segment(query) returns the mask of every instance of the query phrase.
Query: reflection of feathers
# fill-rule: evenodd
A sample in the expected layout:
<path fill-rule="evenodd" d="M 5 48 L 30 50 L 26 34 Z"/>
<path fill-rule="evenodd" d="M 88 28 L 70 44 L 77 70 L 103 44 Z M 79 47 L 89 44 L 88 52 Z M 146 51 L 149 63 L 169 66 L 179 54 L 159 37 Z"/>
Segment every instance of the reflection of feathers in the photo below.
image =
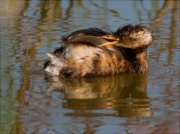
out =
<path fill-rule="evenodd" d="M 121 98 L 121 99 L 125 98 L 129 98 L 130 94 L 132 98 L 147 98 L 146 95 L 146 83 L 147 75 L 146 73 L 144 74 L 140 74 L 122 75 L 118 75 L 102 77 L 81 78 L 75 78 L 77 79 L 72 78 L 60 77 L 61 78 L 55 77 L 48 77 L 52 80 L 48 80 L 51 82 L 49 89 L 48 87 L 48 91 L 61 91 L 66 100 L 67 99 L 75 99 L 104 98 Z"/>
<path fill-rule="evenodd" d="M 146 89 L 146 85 L 147 73 L 143 74 L 134 74 L 118 75 L 102 77 L 77 78 L 73 78 L 59 77 L 58 76 L 52 77 L 46 77 L 48 82 L 50 82 L 50 87 L 49 85 L 48 91 L 53 92 L 60 92 L 61 98 L 67 100 L 62 103 L 64 108 L 72 109 L 75 112 L 66 113 L 66 116 L 71 116 L 75 115 L 80 114 L 84 115 L 84 113 L 89 113 L 88 115 L 92 116 L 97 115 L 85 110 L 89 110 L 112 109 L 115 116 L 131 116 L 136 117 L 151 116 L 150 104 L 150 100 L 147 96 Z M 98 112 L 98 116 L 103 115 Z M 103 114 L 108 115 L 106 113 Z"/>
<path fill-rule="evenodd" d="M 151 33 L 149 29 L 143 26 L 138 25 L 134 26 L 128 25 L 118 29 L 116 32 L 106 32 L 100 29 L 96 28 L 92 28 L 80 30 L 76 31 L 71 34 L 67 36 L 62 38 L 63 43 L 62 47 L 58 48 L 52 53 L 46 53 L 51 58 L 44 65 L 45 72 L 49 75 L 62 75 L 74 77 L 96 76 L 103 75 L 111 75 L 125 73 L 135 72 L 142 73 L 146 72 L 148 68 L 146 58 L 147 50 L 147 46 L 150 45 L 153 39 Z"/>

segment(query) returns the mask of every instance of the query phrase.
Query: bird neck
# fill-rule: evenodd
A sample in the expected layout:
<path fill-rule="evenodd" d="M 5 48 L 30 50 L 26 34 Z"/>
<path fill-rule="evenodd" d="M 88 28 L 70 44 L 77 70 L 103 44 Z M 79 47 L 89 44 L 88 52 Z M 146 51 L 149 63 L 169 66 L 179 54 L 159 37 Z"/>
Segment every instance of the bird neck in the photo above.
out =
<path fill-rule="evenodd" d="M 147 59 L 147 47 L 139 47 L 141 48 L 132 49 L 126 48 L 122 48 L 121 51 L 124 51 L 122 53 L 125 59 L 129 61 L 131 64 L 132 70 L 134 70 L 134 72 L 142 73 L 147 72 L 148 68 Z"/>
<path fill-rule="evenodd" d="M 125 59 L 130 60 L 134 60 L 139 59 L 146 60 L 147 58 L 147 46 L 143 46 L 145 47 L 134 48 L 136 49 L 126 48 L 122 48 L 124 47 L 120 48 L 120 50 L 123 55 Z"/>

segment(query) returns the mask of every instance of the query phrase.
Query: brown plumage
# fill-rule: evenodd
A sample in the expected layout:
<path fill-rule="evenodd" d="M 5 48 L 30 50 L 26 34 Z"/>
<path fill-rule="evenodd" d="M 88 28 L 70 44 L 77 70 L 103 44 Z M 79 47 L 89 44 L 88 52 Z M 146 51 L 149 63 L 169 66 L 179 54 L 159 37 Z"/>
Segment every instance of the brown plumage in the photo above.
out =
<path fill-rule="evenodd" d="M 51 59 L 45 63 L 44 67 L 46 74 L 51 75 L 63 75 L 73 77 L 98 76 L 119 74 L 126 73 L 132 73 L 134 72 L 139 73 L 143 73 L 147 71 L 148 65 L 146 59 L 147 52 L 147 48 L 152 42 L 153 38 L 149 29 L 143 26 L 138 25 L 134 26 L 128 25 L 118 29 L 116 32 L 106 32 L 100 29 L 96 28 L 91 28 L 77 31 L 62 39 L 63 45 L 52 53 L 46 53 Z"/>

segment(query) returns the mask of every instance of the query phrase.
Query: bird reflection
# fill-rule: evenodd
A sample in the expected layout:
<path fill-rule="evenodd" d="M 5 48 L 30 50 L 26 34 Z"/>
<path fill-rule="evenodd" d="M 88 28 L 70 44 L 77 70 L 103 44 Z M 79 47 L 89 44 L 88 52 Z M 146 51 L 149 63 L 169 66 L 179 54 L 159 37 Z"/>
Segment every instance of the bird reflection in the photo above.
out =
<path fill-rule="evenodd" d="M 113 116 L 151 116 L 149 99 L 146 92 L 146 82 L 147 74 L 126 74 L 124 75 L 120 75 L 101 77 L 78 78 L 56 77 L 46 77 L 46 80 L 50 82 L 50 86 L 48 87 L 47 91 L 52 92 L 61 92 L 62 99 L 67 100 L 63 104 L 64 108 L 75 110 L 75 112 L 65 114 L 68 116 L 104 116 L 104 114 L 91 112 L 94 110 L 114 110 L 117 112 L 110 113 L 106 113 L 106 115 L 109 114 Z"/>

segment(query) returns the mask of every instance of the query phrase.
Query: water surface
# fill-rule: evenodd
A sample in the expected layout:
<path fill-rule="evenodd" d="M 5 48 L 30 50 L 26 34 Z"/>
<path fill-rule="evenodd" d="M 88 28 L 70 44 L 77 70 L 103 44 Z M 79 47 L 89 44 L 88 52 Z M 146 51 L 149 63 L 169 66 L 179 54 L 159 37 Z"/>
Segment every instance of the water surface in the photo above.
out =
<path fill-rule="evenodd" d="M 103 134 L 107 133 L 118 134 L 126 134 L 130 133 L 143 134 L 154 134 L 158 133 L 179 134 L 179 119 L 180 109 L 179 100 L 179 90 L 180 82 L 179 78 L 180 72 L 179 68 L 180 64 L 180 60 L 179 53 L 180 49 L 179 40 L 179 2 L 166 0 L 158 1 L 94 1 L 90 0 L 86 1 L 47 1 L 35 0 L 31 1 L 21 0 L 1 0 L 0 16 L 1 64 L 1 130 L 2 134 L 10 133 L 27 134 L 52 134 L 56 133 L 67 134 L 72 133 Z M 142 24 L 152 29 L 155 40 L 148 50 L 148 54 L 149 72 L 145 74 L 131 74 L 102 77 L 72 79 L 74 78 L 61 78 L 55 77 L 51 78 L 44 75 L 42 67 L 47 58 L 45 52 L 52 52 L 61 45 L 60 40 L 62 36 L 67 35 L 76 30 L 91 27 L 97 27 L 105 30 L 107 29 L 116 30 L 117 28 L 127 24 Z"/>

